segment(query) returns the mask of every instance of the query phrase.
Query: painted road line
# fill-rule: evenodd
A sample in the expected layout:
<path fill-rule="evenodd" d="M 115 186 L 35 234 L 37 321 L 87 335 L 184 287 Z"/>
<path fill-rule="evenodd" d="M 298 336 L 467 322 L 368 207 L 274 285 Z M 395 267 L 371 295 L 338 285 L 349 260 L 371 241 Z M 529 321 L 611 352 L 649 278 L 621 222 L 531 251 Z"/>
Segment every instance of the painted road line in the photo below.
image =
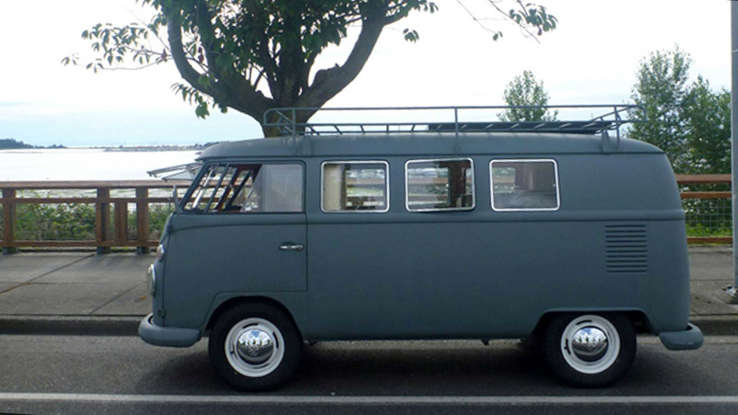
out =
<path fill-rule="evenodd" d="M 404 405 L 474 405 L 478 406 L 491 405 L 514 406 L 547 405 L 637 404 L 642 405 L 726 404 L 738 404 L 738 396 L 723 395 L 713 396 L 338 396 L 254 395 L 164 395 L 45 393 L 0 393 L 0 402 L 70 402 L 93 403 L 152 403 L 175 404 L 263 404 L 286 405 L 353 405 L 357 406 Z"/>

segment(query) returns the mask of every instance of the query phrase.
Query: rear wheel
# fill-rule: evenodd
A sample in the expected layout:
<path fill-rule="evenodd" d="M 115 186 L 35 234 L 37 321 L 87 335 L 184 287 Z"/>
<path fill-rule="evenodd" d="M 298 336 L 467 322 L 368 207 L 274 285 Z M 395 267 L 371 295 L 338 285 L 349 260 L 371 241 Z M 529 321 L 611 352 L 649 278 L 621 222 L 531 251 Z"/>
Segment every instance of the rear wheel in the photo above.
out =
<path fill-rule="evenodd" d="M 255 303 L 253 304 L 241 304 L 223 313 L 215 323 L 209 339 L 209 354 L 211 362 L 220 376 L 221 376 L 236 389 L 250 391 L 267 390 L 278 386 L 287 381 L 294 373 L 299 363 L 302 343 L 299 333 L 289 317 L 279 309 L 265 304 Z"/>
<path fill-rule="evenodd" d="M 563 315 L 555 317 L 546 327 L 544 341 L 544 355 L 549 366 L 558 377 L 566 382 L 577 386 L 590 387 L 605 386 L 618 380 L 625 374 L 632 364 L 636 351 L 636 336 L 632 323 L 623 315 L 614 315 L 586 314 L 582 315 Z"/>

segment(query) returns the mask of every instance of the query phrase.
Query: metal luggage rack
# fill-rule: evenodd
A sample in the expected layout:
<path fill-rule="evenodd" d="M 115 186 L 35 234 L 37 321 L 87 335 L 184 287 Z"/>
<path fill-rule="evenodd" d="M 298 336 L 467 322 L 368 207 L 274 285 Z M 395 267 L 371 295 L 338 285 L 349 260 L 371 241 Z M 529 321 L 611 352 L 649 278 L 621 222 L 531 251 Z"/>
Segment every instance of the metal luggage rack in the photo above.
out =
<path fill-rule="evenodd" d="M 527 132 L 583 134 L 590 135 L 603 134 L 603 141 L 609 131 L 615 131 L 619 143 L 621 134 L 620 127 L 635 122 L 629 118 L 629 113 L 638 106 L 622 104 L 605 104 L 601 105 L 558 105 L 536 106 L 440 106 L 418 107 L 331 107 L 324 108 L 302 107 L 271 108 L 264 113 L 264 127 L 278 129 L 281 135 L 291 137 L 303 136 L 387 133 L 453 132 L 457 135 L 463 132 Z M 323 112 L 363 112 L 373 111 L 413 112 L 431 111 L 446 112 L 452 121 L 447 122 L 431 121 L 370 122 L 298 122 L 301 114 L 307 112 L 315 114 Z M 580 120 L 542 121 L 519 121 L 521 122 L 464 120 L 464 116 L 473 111 L 477 113 L 490 111 L 490 118 L 498 118 L 496 111 L 509 109 L 586 110 L 608 111 L 603 114 L 590 119 Z"/>

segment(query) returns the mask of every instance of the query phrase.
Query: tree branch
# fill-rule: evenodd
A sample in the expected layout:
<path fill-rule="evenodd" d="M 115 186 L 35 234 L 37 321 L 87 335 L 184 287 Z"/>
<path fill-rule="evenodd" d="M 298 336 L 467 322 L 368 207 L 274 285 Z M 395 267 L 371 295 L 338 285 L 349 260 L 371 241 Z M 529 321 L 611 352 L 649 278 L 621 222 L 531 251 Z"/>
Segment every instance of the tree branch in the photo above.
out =
<path fill-rule="evenodd" d="M 201 74 L 194 69 L 190 64 L 184 50 L 182 39 L 181 25 L 178 20 L 177 16 L 171 14 L 167 16 L 167 29 L 172 57 L 178 70 L 183 78 L 194 87 L 207 94 L 213 96 L 216 94 L 211 89 L 201 85 L 200 78 Z"/>
<path fill-rule="evenodd" d="M 488 0 L 489 3 L 501 14 L 507 18 L 514 23 L 530 37 L 540 44 L 540 42 L 537 38 L 534 33 L 533 33 L 522 24 L 513 19 L 498 6 L 494 0 Z M 519 0 L 518 3 L 523 10 L 525 10 L 524 6 Z"/>
<path fill-rule="evenodd" d="M 384 6 L 378 7 L 371 7 L 367 5 L 365 10 L 361 10 L 363 15 L 361 32 L 349 56 L 343 65 L 320 70 L 316 73 L 313 82 L 296 102 L 296 106 L 313 107 L 319 107 L 347 86 L 360 72 L 370 55 L 386 23 Z"/>

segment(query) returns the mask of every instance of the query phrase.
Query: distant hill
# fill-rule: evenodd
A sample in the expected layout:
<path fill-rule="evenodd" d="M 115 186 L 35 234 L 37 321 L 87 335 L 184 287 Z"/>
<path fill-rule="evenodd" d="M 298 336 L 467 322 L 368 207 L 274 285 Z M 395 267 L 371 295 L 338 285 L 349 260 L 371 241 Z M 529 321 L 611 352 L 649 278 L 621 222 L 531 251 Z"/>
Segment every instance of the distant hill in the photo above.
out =
<path fill-rule="evenodd" d="M 10 138 L 5 139 L 0 139 L 0 149 L 16 149 L 33 148 L 33 146 L 17 140 Z"/>
<path fill-rule="evenodd" d="M 43 148 L 65 148 L 61 145 L 53 145 L 46 147 L 40 146 L 35 146 L 27 144 L 22 141 L 17 140 L 10 138 L 0 139 L 0 150 L 5 149 L 20 149 Z"/>

